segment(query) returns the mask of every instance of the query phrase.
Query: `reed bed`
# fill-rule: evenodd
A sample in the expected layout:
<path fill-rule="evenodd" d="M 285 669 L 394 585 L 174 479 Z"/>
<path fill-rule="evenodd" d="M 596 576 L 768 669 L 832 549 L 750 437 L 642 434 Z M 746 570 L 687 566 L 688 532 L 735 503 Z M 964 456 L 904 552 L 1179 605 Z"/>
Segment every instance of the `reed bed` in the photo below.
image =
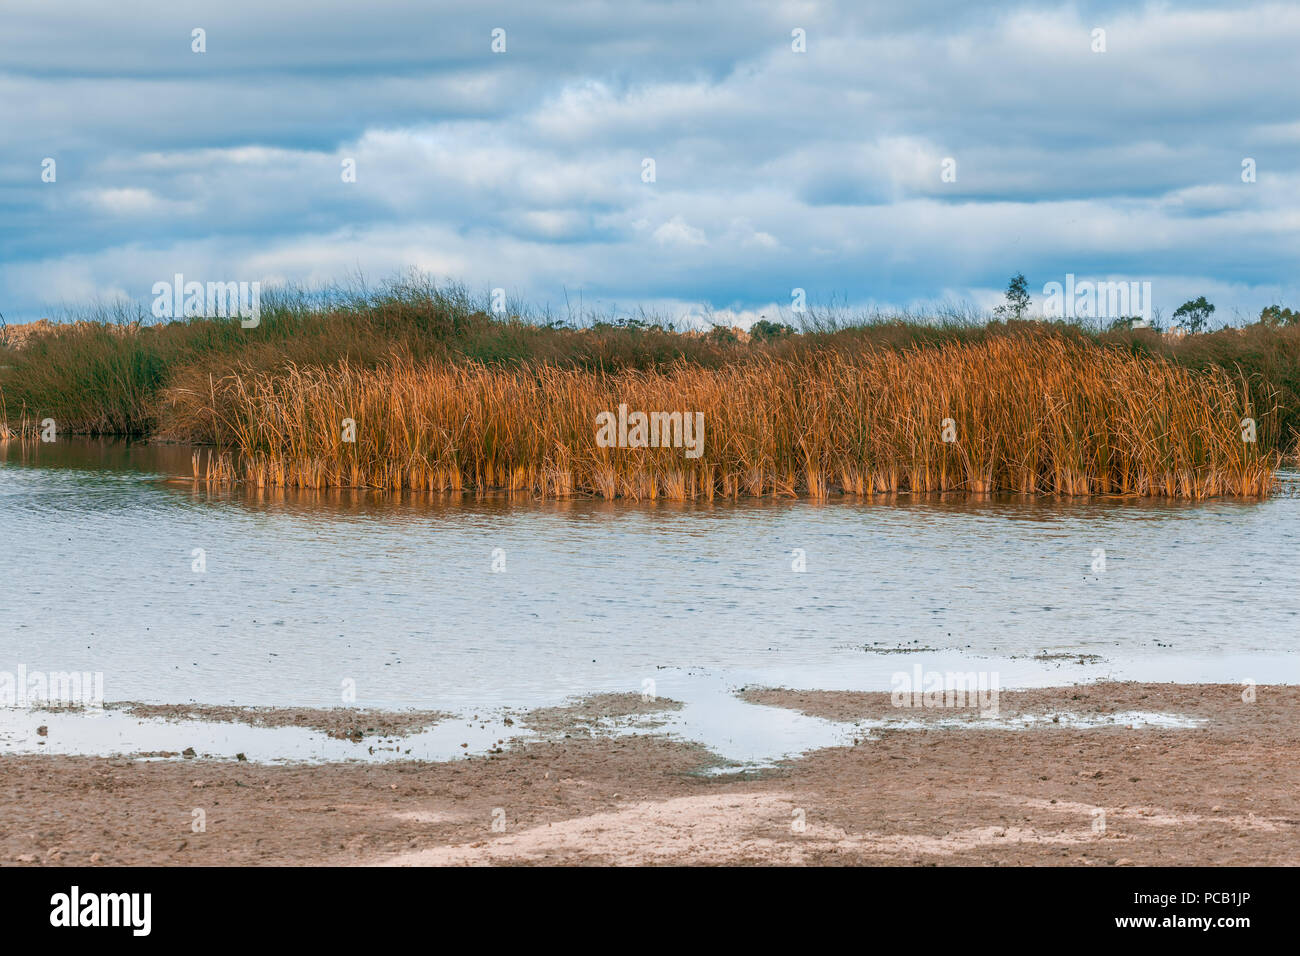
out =
<path fill-rule="evenodd" d="M 1265 437 L 1276 430 L 1275 411 L 1252 408 L 1247 390 L 1218 369 L 1196 372 L 1117 349 L 1048 336 L 1004 336 L 973 343 L 762 359 L 713 369 L 679 364 L 662 371 L 604 372 L 547 366 L 511 369 L 402 361 L 368 369 L 345 362 L 276 372 L 235 371 L 200 389 L 174 389 L 167 397 L 173 421 L 225 447 L 223 452 L 195 462 L 196 478 L 261 487 L 402 489 L 418 492 L 515 492 L 543 496 L 682 500 L 714 497 L 868 495 L 920 492 L 1206 497 L 1267 495 L 1279 457 Z M 622 404 L 633 410 L 705 414 L 702 455 L 688 459 L 682 447 L 598 447 L 596 416 Z M 1242 419 L 1255 419 L 1259 441 L 1244 441 Z M 344 419 L 355 421 L 355 441 L 345 441 Z"/>

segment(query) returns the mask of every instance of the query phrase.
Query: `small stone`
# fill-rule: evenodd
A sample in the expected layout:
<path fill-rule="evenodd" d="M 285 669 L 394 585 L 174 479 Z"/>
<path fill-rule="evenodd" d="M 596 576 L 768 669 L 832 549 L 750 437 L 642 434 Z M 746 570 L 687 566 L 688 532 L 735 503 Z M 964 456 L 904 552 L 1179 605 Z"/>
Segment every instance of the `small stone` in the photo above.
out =
<path fill-rule="evenodd" d="M 42 725 L 38 727 L 36 732 L 38 736 L 42 736 L 43 737 L 48 735 L 48 726 Z"/>

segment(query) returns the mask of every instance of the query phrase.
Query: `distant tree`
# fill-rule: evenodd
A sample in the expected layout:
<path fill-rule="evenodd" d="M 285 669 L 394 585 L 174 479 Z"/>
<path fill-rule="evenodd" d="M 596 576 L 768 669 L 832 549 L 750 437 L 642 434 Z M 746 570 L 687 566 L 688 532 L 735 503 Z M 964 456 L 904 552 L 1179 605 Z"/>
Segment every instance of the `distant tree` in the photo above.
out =
<path fill-rule="evenodd" d="M 1017 273 L 1010 281 L 1005 294 L 1006 304 L 995 308 L 994 314 L 1001 318 L 1008 318 L 1021 319 L 1027 311 L 1031 302 L 1025 277 L 1022 273 Z"/>
<path fill-rule="evenodd" d="M 1260 316 L 1260 323 L 1271 327 L 1290 326 L 1300 324 L 1300 311 L 1296 311 L 1276 305 L 1271 305 L 1263 309 Z"/>
<path fill-rule="evenodd" d="M 635 332 L 661 332 L 665 331 L 663 324 L 649 322 L 640 318 L 628 317 L 619 317 L 614 322 L 599 320 L 592 322 L 590 328 L 595 331 L 608 332 L 617 329 Z"/>
<path fill-rule="evenodd" d="M 794 328 L 783 323 L 771 321 L 761 318 L 752 324 L 749 330 L 752 340 L 762 342 L 777 340 L 794 334 Z"/>
<path fill-rule="evenodd" d="M 734 329 L 729 327 L 719 325 L 715 325 L 707 334 L 706 339 L 717 344 L 733 344 L 739 342 L 739 337 Z"/>
<path fill-rule="evenodd" d="M 1196 299 L 1187 301 L 1172 313 L 1175 320 L 1179 320 L 1189 334 L 1196 334 L 1204 331 L 1210 317 L 1215 310 L 1215 306 L 1207 301 L 1203 295 Z"/>

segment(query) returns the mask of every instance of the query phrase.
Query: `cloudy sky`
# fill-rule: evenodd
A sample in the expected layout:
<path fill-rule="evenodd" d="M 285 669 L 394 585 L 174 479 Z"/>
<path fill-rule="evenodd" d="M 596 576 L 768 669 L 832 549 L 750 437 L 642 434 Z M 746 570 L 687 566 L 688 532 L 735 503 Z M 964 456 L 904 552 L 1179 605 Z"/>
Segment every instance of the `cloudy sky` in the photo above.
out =
<path fill-rule="evenodd" d="M 0 310 L 13 323 L 119 295 L 149 303 L 152 284 L 181 271 L 189 279 L 324 283 L 360 274 L 377 281 L 411 267 L 563 312 L 565 299 L 591 307 L 750 318 L 790 304 L 791 288 L 804 288 L 811 304 L 912 307 L 948 300 L 994 305 L 1012 272 L 1024 271 L 1034 294 L 1063 277 L 1148 281 L 1166 314 L 1186 298 L 1205 293 L 1224 318 L 1254 316 L 1267 303 L 1300 304 L 1300 74 L 1300 7 L 1291 4 L 969 3 L 964 0 L 820 3 L 655 2 L 489 3 L 132 0 L 4 0 L 0 16 Z M 205 30 L 206 53 L 192 52 L 194 29 Z M 1255 182 L 1243 182 L 1243 160 L 1254 159 Z M 41 179 L 45 159 L 54 159 L 55 182 Z M 504 29 L 505 52 L 493 52 L 495 29 Z M 345 161 L 355 161 L 356 182 L 344 182 Z"/>

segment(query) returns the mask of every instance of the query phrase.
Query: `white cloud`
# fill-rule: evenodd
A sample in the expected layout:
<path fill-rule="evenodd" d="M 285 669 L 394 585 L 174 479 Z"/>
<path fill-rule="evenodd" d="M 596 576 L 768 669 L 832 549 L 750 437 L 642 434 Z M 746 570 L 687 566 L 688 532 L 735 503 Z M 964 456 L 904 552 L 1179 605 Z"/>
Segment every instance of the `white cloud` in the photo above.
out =
<path fill-rule="evenodd" d="M 191 203 L 171 201 L 155 195 L 147 189 L 127 187 L 123 188 L 97 189 L 89 190 L 80 195 L 80 200 L 110 215 L 123 218 L 170 213 L 183 213 L 192 212 L 196 207 Z"/>
<path fill-rule="evenodd" d="M 674 246 L 706 246 L 708 242 L 704 232 L 686 223 L 680 215 L 675 217 L 659 226 L 652 234 L 655 241 L 663 245 Z"/>
<path fill-rule="evenodd" d="M 510 53 L 492 56 L 480 16 L 451 12 L 434 19 L 416 0 L 384 0 L 326 17 L 303 17 L 309 6 L 231 0 L 209 27 L 209 54 L 191 55 L 171 5 L 127 16 L 84 0 L 68 0 L 58 17 L 37 0 L 12 0 L 0 39 L 0 120 L 7 142 L 0 168 L 0 309 L 26 317 L 57 303 L 138 288 L 173 271 L 325 283 L 361 268 L 376 278 L 410 266 L 554 303 L 570 288 L 625 305 L 659 301 L 750 318 L 800 285 L 814 301 L 907 303 L 999 298 L 1007 275 L 1024 270 L 1033 286 L 1064 273 L 1171 277 L 1167 289 L 1214 288 L 1228 306 L 1257 309 L 1261 296 L 1298 298 L 1292 265 L 1300 249 L 1300 156 L 1289 62 L 1300 42 L 1300 9 L 1278 4 L 1174 6 L 1016 2 L 988 12 L 941 0 L 891 7 L 775 2 L 740 12 L 733 5 L 635 0 L 616 9 L 507 3 L 493 14 L 509 25 Z M 808 53 L 793 54 L 787 42 L 792 24 L 808 29 Z M 39 183 L 39 158 L 59 159 L 58 183 Z M 1244 156 L 1257 159 L 1258 182 L 1240 183 Z M 1107 53 L 1091 53 L 1091 29 L 1107 29 Z M 340 180 L 342 159 L 356 159 L 357 183 Z M 955 157 L 957 181 L 942 182 L 939 162 Z M 656 182 L 641 182 L 643 158 L 656 160 Z"/>

